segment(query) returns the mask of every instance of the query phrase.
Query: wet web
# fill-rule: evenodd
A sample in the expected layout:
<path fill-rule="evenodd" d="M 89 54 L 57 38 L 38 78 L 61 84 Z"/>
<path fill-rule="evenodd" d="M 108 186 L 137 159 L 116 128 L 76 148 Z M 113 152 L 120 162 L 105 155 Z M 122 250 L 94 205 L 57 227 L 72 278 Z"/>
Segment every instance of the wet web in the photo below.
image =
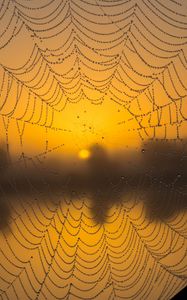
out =
<path fill-rule="evenodd" d="M 187 262 L 186 185 L 186 171 L 187 89 L 187 6 L 184 1 L 163 0 L 126 0 L 104 1 L 78 0 L 52 1 L 2 0 L 0 12 L 0 86 L 0 129 L 5 141 L 1 155 L 11 168 L 31 168 L 34 175 L 38 174 L 39 187 L 33 183 L 33 178 L 26 172 L 25 177 L 27 193 L 21 190 L 13 175 L 7 186 L 15 196 L 10 198 L 6 185 L 1 182 L 0 207 L 1 211 L 0 278 L 0 299 L 169 299 L 181 289 L 186 286 Z M 51 147 L 49 135 L 71 134 L 73 128 L 64 128 L 57 125 L 55 119 L 71 103 L 75 105 L 81 101 L 88 101 L 95 105 L 100 105 L 111 100 L 119 109 L 119 120 L 116 128 L 138 135 L 142 145 L 142 156 L 147 157 L 150 151 L 155 163 L 146 162 L 138 177 L 138 186 L 144 186 L 148 180 L 153 200 L 161 199 L 167 208 L 174 202 L 174 209 L 182 204 L 182 209 L 158 220 L 147 217 L 147 203 L 138 199 L 145 196 L 136 184 L 129 190 L 128 176 L 116 171 L 123 183 L 115 186 L 112 196 L 119 195 L 124 188 L 128 190 L 129 201 L 112 201 L 106 209 L 106 202 L 102 202 L 104 210 L 97 201 L 88 201 L 89 195 L 82 189 L 76 187 L 80 182 L 75 180 L 75 188 L 65 185 L 66 191 L 54 187 L 54 181 L 45 174 L 52 173 L 51 165 L 45 164 L 45 160 L 64 146 L 63 142 Z M 28 41 L 30 55 L 21 66 L 11 66 L 4 58 L 6 51 L 12 44 L 18 42 L 20 37 Z M 25 149 L 26 141 L 26 131 L 32 127 L 42 131 L 43 151 L 34 155 L 29 155 Z M 16 128 L 19 138 L 20 150 L 19 157 L 15 163 L 10 160 L 10 126 Z M 103 179 L 104 190 L 98 183 L 99 191 L 110 193 L 114 183 Z M 173 172 L 170 180 L 167 173 L 156 174 L 158 166 L 164 165 L 165 160 L 169 172 Z M 100 211 L 105 215 L 104 222 L 97 222 Z M 95 190 L 95 186 L 89 183 L 89 194 Z M 55 176 L 61 180 L 60 174 L 56 171 Z M 155 213 L 156 206 L 149 208 Z M 134 166 L 138 170 L 138 162 Z M 3 173 L 3 162 L 1 168 Z"/>

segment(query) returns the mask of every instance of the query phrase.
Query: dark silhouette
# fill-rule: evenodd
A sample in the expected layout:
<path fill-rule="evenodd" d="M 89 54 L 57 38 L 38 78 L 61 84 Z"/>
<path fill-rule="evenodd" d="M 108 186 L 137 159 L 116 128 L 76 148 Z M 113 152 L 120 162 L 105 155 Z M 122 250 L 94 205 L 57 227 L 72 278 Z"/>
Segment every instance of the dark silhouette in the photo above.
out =
<path fill-rule="evenodd" d="M 149 141 L 145 147 L 144 156 L 143 162 L 144 162 L 143 168 L 145 169 L 145 173 L 148 181 L 145 200 L 148 213 L 153 219 L 167 219 L 173 214 L 187 208 L 187 149 L 186 140 L 183 144 L 179 142 L 174 141 L 172 142 L 160 140 L 155 141 Z"/>
<path fill-rule="evenodd" d="M 105 213 L 108 209 L 115 198 L 115 202 L 119 199 L 119 195 L 116 191 L 115 187 L 118 183 L 119 178 L 119 174 L 117 175 L 118 172 L 117 167 L 114 162 L 110 161 L 106 151 L 102 147 L 98 145 L 93 145 L 90 150 L 92 154 L 88 160 L 89 170 L 89 180 L 88 184 L 90 191 L 91 197 L 93 201 L 93 213 L 95 218 L 97 222 L 104 222 L 106 217 Z"/>
<path fill-rule="evenodd" d="M 3 228 L 5 228 L 7 226 L 10 215 L 10 210 L 8 204 L 6 200 L 6 195 L 5 197 L 4 192 L 1 185 L 2 182 L 4 177 L 6 176 L 6 172 L 9 164 L 9 157 L 5 144 L 1 144 L 0 147 L 0 229 Z"/>
<path fill-rule="evenodd" d="M 139 154 L 131 151 L 131 157 L 127 152 L 115 154 L 111 157 L 104 148 L 99 145 L 95 145 L 91 146 L 90 151 L 91 155 L 87 160 L 82 162 L 85 165 L 76 169 L 65 167 L 57 171 L 55 165 L 59 165 L 59 161 L 50 163 L 48 162 L 42 164 L 36 163 L 31 167 L 26 164 L 20 165 L 9 165 L 9 159 L 6 153 L 5 147 L 1 147 L 0 154 L 0 228 L 6 227 L 11 213 L 8 204 L 8 196 L 14 197 L 16 191 L 20 196 L 33 196 L 33 190 L 38 194 L 38 198 L 42 201 L 44 194 L 49 199 L 54 199 L 54 197 L 59 195 L 76 200 L 78 195 L 80 198 L 84 195 L 92 199 L 93 204 L 92 211 L 93 216 L 96 222 L 103 223 L 106 221 L 108 209 L 117 202 L 126 201 L 128 194 L 133 191 L 137 201 L 144 201 L 147 212 L 147 216 L 153 220 L 165 220 L 171 216 L 187 208 L 187 151 L 186 142 L 181 143 L 165 141 L 148 141 L 142 145 Z"/>

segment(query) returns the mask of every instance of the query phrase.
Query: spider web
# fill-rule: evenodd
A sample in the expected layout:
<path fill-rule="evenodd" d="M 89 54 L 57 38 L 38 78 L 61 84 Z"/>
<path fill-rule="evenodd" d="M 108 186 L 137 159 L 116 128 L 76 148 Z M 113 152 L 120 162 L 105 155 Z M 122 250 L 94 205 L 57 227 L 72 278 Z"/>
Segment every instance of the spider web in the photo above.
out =
<path fill-rule="evenodd" d="M 76 105 L 81 101 L 88 101 L 95 105 L 101 105 L 111 100 L 120 110 L 117 129 L 135 133 L 143 144 L 149 139 L 185 144 L 185 137 L 187 113 L 187 6 L 185 1 L 161 0 L 116 0 L 112 1 L 34 0 L 2 0 L 0 12 L 0 74 L 1 82 L 0 97 L 1 135 L 6 142 L 6 151 L 10 153 L 11 141 L 11 127 L 16 128 L 20 143 L 19 157 L 16 162 L 9 164 L 43 166 L 45 159 L 56 153 L 64 144 L 53 145 L 49 137 L 72 133 L 71 123 L 68 128 L 60 127 L 55 120 L 70 104 Z M 107 221 L 103 224 L 97 224 L 91 212 L 92 204 L 88 200 L 87 195 L 79 195 L 72 191 L 72 198 L 55 192 L 44 177 L 40 182 L 47 187 L 48 196 L 40 194 L 28 178 L 29 189 L 28 196 L 23 198 L 15 182 L 12 187 L 17 202 L 14 206 L 15 199 L 9 199 L 1 187 L 1 197 L 6 199 L 12 211 L 9 222 L 10 231 L 0 230 L 0 299 L 169 299 L 186 285 L 187 266 L 186 251 L 187 228 L 185 211 L 173 216 L 166 221 L 152 222 L 146 217 L 145 206 L 136 200 L 139 192 L 134 189 L 129 201 L 113 205 L 107 213 Z M 27 142 L 26 133 L 31 128 L 37 128 L 41 137 L 41 152 L 34 155 L 29 154 L 26 147 Z M 9 62 L 9 49 L 21 42 L 27 41 L 27 47 L 23 47 L 27 54 L 26 60 L 19 65 Z M 172 196 L 168 186 L 168 202 Z M 153 170 L 147 170 L 148 176 Z"/>

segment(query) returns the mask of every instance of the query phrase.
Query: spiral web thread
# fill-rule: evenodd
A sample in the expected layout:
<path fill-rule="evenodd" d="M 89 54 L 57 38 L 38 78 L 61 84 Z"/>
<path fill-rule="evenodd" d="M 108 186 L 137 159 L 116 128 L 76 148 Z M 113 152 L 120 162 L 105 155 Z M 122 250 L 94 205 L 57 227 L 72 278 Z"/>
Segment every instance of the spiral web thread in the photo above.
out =
<path fill-rule="evenodd" d="M 26 36 L 30 44 L 30 56 L 21 67 L 12 67 L 0 60 L 1 95 L 0 102 L 1 127 L 9 151 L 9 126 L 13 123 L 17 127 L 21 149 L 20 158 L 17 163 L 28 161 L 42 165 L 43 159 L 63 146 L 63 143 L 50 148 L 48 142 L 48 134 L 51 130 L 55 134 L 65 131 L 72 132 L 67 128 L 55 127 L 55 117 L 64 110 L 67 104 L 86 100 L 96 105 L 100 105 L 109 99 L 123 110 L 129 113 L 129 118 L 122 118 L 116 126 L 138 134 L 141 140 L 156 139 L 179 141 L 183 143 L 187 114 L 187 6 L 185 1 L 161 0 L 118 0 L 110 1 L 72 0 L 56 1 L 2 0 L 0 12 L 0 57 L 19 36 Z M 11 233 L 0 232 L 0 299 L 169 299 L 186 285 L 187 267 L 186 248 L 187 229 L 185 212 L 171 218 L 166 222 L 152 223 L 146 218 L 144 206 L 136 202 L 136 191 L 133 192 L 131 202 L 121 203 L 111 207 L 105 224 L 96 224 L 90 214 L 90 205 L 84 196 L 76 194 L 77 200 L 67 199 L 60 195 L 55 196 L 46 181 L 49 191 L 49 198 L 55 201 L 37 201 L 38 192 L 30 185 L 30 195 L 35 201 L 22 199 L 15 184 L 15 197 L 19 198 L 19 206 L 14 207 L 13 202 L 9 201 L 12 212 L 10 223 Z M 29 158 L 24 150 L 24 133 L 28 126 L 39 126 L 45 134 L 45 149 L 39 154 Z M 175 132 L 175 136 L 171 135 L 171 130 Z M 168 203 L 170 195 L 168 190 Z"/>

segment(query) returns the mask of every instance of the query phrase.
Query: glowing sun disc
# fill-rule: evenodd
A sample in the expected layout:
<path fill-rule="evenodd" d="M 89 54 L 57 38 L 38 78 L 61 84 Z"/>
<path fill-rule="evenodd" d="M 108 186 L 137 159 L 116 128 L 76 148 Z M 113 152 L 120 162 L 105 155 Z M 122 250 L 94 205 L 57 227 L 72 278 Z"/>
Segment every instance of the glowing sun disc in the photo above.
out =
<path fill-rule="evenodd" d="M 90 151 L 86 149 L 83 149 L 79 151 L 79 158 L 82 159 L 88 159 L 90 156 Z"/>

